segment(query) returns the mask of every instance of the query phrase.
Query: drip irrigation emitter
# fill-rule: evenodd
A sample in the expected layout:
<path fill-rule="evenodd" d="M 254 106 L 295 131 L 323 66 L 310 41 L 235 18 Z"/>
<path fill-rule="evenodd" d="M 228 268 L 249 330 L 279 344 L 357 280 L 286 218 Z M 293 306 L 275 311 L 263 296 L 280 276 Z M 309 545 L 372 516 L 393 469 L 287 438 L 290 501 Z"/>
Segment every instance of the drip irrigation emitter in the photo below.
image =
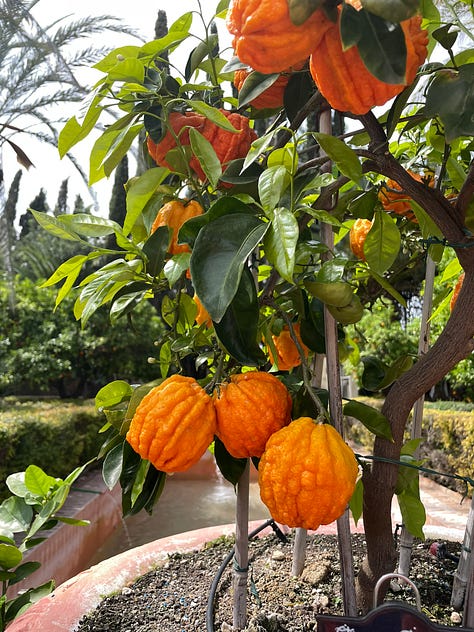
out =
<path fill-rule="evenodd" d="M 215 598 L 219 582 L 225 570 L 234 557 L 235 551 L 235 547 L 233 547 L 221 564 L 212 582 L 209 593 L 206 612 L 206 632 L 215 632 L 214 623 L 214 606 Z M 248 541 L 252 540 L 259 533 L 266 528 L 270 526 L 281 542 L 285 543 L 289 542 L 286 536 L 281 530 L 272 517 L 257 527 L 248 534 Z"/>

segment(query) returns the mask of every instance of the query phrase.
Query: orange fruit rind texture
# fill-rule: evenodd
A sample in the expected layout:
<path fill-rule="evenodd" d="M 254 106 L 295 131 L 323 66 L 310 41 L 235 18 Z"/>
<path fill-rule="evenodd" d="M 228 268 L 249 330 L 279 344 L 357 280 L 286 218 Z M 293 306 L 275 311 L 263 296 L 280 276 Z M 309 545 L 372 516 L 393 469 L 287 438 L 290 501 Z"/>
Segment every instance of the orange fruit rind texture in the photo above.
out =
<path fill-rule="evenodd" d="M 337 431 L 330 424 L 320 424 L 308 417 L 300 417 L 272 435 L 269 439 L 259 464 L 259 482 L 261 499 L 277 522 L 286 526 L 316 530 L 321 525 L 328 524 L 336 520 L 343 514 L 354 491 L 358 475 L 358 465 L 354 454 Z"/>
<path fill-rule="evenodd" d="M 255 371 L 233 375 L 228 382 L 221 384 L 214 394 L 214 401 L 217 417 L 217 435 L 231 455 L 237 458 L 260 457 L 264 450 L 268 438 L 275 432 L 290 422 L 292 403 L 291 397 L 285 385 L 276 377 L 270 373 Z"/>
<path fill-rule="evenodd" d="M 173 375 L 151 390 L 142 400 L 138 406 L 132 419 L 126 438 L 130 445 L 142 458 L 150 461 L 158 470 L 169 473 L 184 471 L 188 469 L 200 459 L 213 440 L 216 427 L 216 414 L 212 399 L 194 378 L 177 375 Z"/>

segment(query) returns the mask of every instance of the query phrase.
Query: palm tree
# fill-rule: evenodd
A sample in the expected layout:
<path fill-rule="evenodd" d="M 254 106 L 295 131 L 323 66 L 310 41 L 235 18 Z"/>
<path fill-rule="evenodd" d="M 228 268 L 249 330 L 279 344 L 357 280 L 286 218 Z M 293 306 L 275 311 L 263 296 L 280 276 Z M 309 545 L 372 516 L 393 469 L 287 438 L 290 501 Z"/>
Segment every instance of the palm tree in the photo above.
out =
<path fill-rule="evenodd" d="M 7 147 L 15 153 L 20 164 L 27 169 L 33 165 L 28 157 L 28 135 L 57 147 L 58 129 L 63 121 L 60 106 L 68 103 L 81 101 L 90 92 L 90 87 L 82 84 L 76 73 L 82 67 L 89 67 L 108 52 L 105 47 L 88 43 L 86 38 L 106 32 L 127 33 L 136 36 L 134 32 L 117 18 L 105 15 L 75 19 L 68 16 L 47 25 L 41 25 L 31 12 L 42 0 L 0 0 L 0 123 L 0 256 L 8 278 L 12 275 L 10 230 L 5 212 L 6 198 L 6 188 L 3 176 L 3 151 Z M 70 159 L 87 183 L 86 174 L 71 154 Z"/>

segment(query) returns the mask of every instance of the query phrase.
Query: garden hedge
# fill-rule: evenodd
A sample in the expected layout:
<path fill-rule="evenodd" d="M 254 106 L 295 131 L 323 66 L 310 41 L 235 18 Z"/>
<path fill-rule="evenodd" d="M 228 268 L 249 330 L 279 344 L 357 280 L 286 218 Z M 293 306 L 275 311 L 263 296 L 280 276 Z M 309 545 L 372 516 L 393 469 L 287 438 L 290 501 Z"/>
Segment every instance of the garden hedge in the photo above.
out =
<path fill-rule="evenodd" d="M 7 476 L 12 473 L 25 470 L 28 465 L 33 464 L 38 465 L 50 475 L 63 478 L 80 465 L 96 456 L 104 439 L 104 435 L 97 433 L 105 422 L 104 416 L 96 411 L 92 400 L 63 402 L 63 400 L 21 401 L 11 398 L 0 399 L 0 498 L 4 498 L 7 493 L 5 482 Z"/>
<path fill-rule="evenodd" d="M 423 466 L 444 473 L 474 478 L 473 464 L 474 460 L 474 404 L 460 402 L 425 402 L 422 429 L 422 442 L 420 448 L 420 454 L 423 461 Z M 348 438 L 364 448 L 371 449 L 373 442 L 373 436 L 360 423 L 348 417 Z M 430 475 L 431 479 L 435 480 L 445 486 L 464 494 L 466 490 L 471 497 L 473 490 L 471 486 L 467 491 L 465 482 L 441 475 L 436 476 Z M 384 400 L 359 396 L 358 400 L 368 405 L 381 409 Z"/>

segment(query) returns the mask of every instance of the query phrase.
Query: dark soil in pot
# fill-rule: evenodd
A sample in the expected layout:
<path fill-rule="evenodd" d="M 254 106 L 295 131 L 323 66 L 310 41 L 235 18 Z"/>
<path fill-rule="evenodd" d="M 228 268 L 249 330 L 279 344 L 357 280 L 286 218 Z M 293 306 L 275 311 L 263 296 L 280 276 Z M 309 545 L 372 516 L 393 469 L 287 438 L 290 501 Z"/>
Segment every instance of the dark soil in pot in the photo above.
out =
<path fill-rule="evenodd" d="M 335 536 L 317 535 L 308 537 L 306 566 L 300 578 L 291 577 L 291 565 L 293 537 L 289 535 L 287 543 L 283 543 L 274 535 L 252 540 L 250 546 L 248 613 L 247 632 L 309 632 L 317 629 L 316 614 L 342 614 L 341 586 L 337 542 Z M 80 622 L 76 632 L 206 632 L 206 613 L 210 588 L 219 568 L 233 546 L 232 539 L 222 538 L 208 544 L 204 549 L 192 553 L 170 555 L 167 561 L 115 595 L 105 598 L 98 607 Z M 413 549 L 411 578 L 419 589 L 423 612 L 431 620 L 444 625 L 461 625 L 460 616 L 450 608 L 451 586 L 456 563 L 449 558 L 439 559 L 429 552 L 430 542 L 418 542 Z M 232 628 L 232 562 L 226 568 L 219 582 L 213 606 L 215 632 L 230 632 Z M 355 534 L 353 539 L 355 573 L 365 552 L 364 536 Z M 415 604 L 412 590 L 406 585 L 397 592 L 389 591 L 386 598 L 390 600 L 399 599 L 406 603 Z M 461 543 L 446 543 L 447 553 L 459 555 Z"/>

